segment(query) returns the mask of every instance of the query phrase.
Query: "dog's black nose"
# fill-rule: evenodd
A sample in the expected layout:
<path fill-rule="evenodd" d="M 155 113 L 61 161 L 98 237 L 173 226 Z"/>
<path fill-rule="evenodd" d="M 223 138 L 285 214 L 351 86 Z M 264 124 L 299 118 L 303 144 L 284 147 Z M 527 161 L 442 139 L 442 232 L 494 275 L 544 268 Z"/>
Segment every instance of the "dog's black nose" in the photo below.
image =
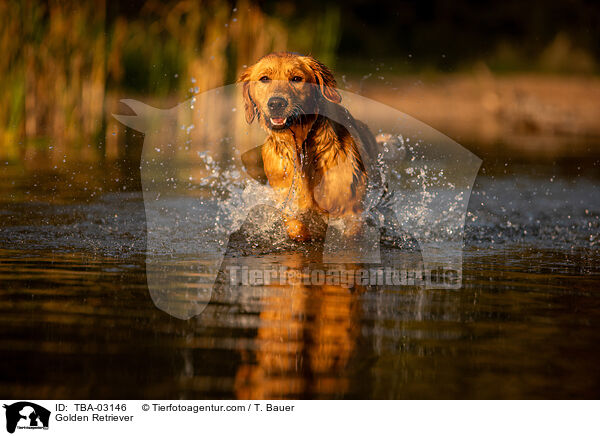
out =
<path fill-rule="evenodd" d="M 272 97 L 269 99 L 267 104 L 270 110 L 275 111 L 282 110 L 286 108 L 288 104 L 287 100 L 281 97 Z"/>

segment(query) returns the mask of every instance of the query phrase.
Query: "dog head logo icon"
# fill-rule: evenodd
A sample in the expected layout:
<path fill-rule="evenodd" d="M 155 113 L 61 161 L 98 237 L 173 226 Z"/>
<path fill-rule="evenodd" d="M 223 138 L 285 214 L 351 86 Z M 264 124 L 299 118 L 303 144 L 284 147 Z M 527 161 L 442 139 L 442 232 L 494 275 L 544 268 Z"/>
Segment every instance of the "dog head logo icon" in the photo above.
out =
<path fill-rule="evenodd" d="M 4 405 L 6 417 L 6 428 L 9 433 L 14 433 L 16 429 L 47 429 L 49 426 L 49 421 L 51 412 L 43 407 L 31 402 L 22 401 L 8 405 Z"/>

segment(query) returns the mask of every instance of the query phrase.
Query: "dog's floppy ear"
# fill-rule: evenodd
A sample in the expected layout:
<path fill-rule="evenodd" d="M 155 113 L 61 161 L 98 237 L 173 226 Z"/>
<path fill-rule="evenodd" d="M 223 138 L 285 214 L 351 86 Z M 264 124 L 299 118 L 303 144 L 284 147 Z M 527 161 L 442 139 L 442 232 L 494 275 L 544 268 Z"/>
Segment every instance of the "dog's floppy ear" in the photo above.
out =
<path fill-rule="evenodd" d="M 308 66 L 312 69 L 322 94 L 328 101 L 335 103 L 340 103 L 342 99 L 341 96 L 336 89 L 336 82 L 332 72 L 324 64 L 309 56 L 303 56 L 304 60 Z"/>
<path fill-rule="evenodd" d="M 245 115 L 246 121 L 250 124 L 252 123 L 257 113 L 257 109 L 255 104 L 250 94 L 250 79 L 251 67 L 247 67 L 242 73 L 237 81 L 242 83 L 242 93 L 244 100 Z"/>

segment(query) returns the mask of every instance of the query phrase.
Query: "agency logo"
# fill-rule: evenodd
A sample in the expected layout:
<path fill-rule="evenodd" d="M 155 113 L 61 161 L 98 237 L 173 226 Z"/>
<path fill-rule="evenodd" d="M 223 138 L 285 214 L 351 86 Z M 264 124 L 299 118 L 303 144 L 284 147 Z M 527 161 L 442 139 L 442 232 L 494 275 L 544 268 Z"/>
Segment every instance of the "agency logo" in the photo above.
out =
<path fill-rule="evenodd" d="M 21 401 L 8 405 L 2 405 L 6 410 L 6 429 L 10 434 L 14 433 L 16 429 L 20 430 L 25 429 L 29 430 L 36 429 L 48 429 L 51 412 L 43 407 L 31 402 Z"/>

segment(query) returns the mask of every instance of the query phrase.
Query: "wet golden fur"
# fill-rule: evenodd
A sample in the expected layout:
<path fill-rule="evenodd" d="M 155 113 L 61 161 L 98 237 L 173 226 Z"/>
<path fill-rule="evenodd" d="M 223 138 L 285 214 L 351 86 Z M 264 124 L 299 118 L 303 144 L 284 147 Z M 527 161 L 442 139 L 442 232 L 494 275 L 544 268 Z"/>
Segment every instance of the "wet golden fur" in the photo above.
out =
<path fill-rule="evenodd" d="M 335 88 L 336 83 L 332 73 L 326 66 L 311 57 L 288 53 L 272 53 L 262 58 L 255 64 L 245 69 L 238 80 L 242 82 L 246 119 L 250 124 L 256 119 L 269 134 L 268 139 L 262 147 L 262 158 L 265 174 L 276 193 L 280 204 L 290 206 L 284 217 L 289 237 L 298 240 L 309 240 L 323 237 L 323 227 L 314 224 L 316 216 L 326 222 L 329 216 L 344 219 L 347 234 L 353 234 L 358 231 L 367 181 L 365 166 L 360 150 L 372 148 L 376 141 L 365 125 L 354 119 L 340 103 L 342 98 Z M 358 136 L 358 143 L 348 130 Z M 284 118 L 285 124 L 279 125 Z"/>

